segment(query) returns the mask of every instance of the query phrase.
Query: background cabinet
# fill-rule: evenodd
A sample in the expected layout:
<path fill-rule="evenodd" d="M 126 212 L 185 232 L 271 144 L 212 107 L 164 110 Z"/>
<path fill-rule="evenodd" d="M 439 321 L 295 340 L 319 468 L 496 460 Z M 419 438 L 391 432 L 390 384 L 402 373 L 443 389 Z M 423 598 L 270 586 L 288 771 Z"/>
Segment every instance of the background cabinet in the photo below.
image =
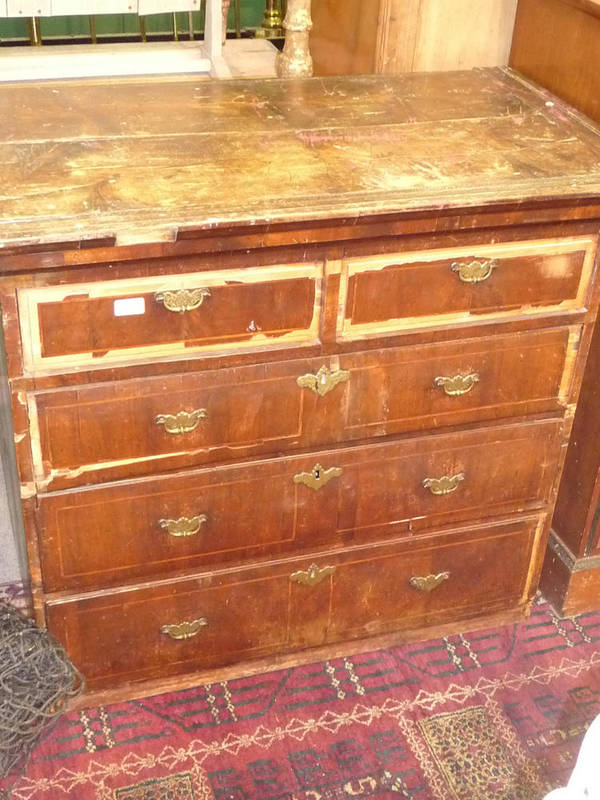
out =
<path fill-rule="evenodd" d="M 519 0 L 509 65 L 549 89 L 594 119 L 600 121 L 600 2 L 596 0 Z"/>
<path fill-rule="evenodd" d="M 574 421 L 573 435 L 568 450 L 541 582 L 542 591 L 558 610 L 565 614 L 574 614 L 597 608 L 600 602 L 600 328 L 597 324 L 587 364 L 579 406 Z M 510 60 L 511 66 L 563 98 L 600 123 L 600 2 L 596 0 L 519 0 Z"/>
<path fill-rule="evenodd" d="M 316 74 L 331 74 L 375 72 L 396 73 L 410 71 L 432 71 L 503 65 L 507 63 L 516 9 L 516 0 L 375 0 L 349 0 L 343 4 L 336 0 L 313 0 L 314 25 L 311 38 L 311 44 Z"/>

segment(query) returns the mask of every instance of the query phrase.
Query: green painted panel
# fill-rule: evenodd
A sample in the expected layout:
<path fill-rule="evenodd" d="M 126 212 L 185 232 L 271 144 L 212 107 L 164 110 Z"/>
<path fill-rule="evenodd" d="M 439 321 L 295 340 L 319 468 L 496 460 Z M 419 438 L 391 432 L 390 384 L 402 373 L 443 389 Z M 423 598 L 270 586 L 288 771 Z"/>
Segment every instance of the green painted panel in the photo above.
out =
<path fill-rule="evenodd" d="M 47 37 L 87 37 L 90 32 L 88 16 L 66 16 L 41 18 L 41 30 L 42 38 Z M 96 31 L 98 36 L 109 36 L 130 35 L 139 33 L 139 19 L 137 15 L 129 14 L 125 15 L 96 15 Z M 257 28 L 261 23 L 265 6 L 265 0 L 240 0 L 241 24 L 242 28 Z M 0 19 L 0 43 L 16 39 L 29 39 L 28 20 L 19 18 Z M 145 17 L 147 34 L 171 33 L 173 29 L 173 17 L 169 14 L 158 14 Z M 188 13 L 178 13 L 177 17 L 178 29 L 184 37 L 188 30 Z M 196 33 L 203 30 L 203 14 L 194 11 L 194 26 Z M 233 30 L 234 24 L 233 2 L 231 3 L 228 26 Z"/>

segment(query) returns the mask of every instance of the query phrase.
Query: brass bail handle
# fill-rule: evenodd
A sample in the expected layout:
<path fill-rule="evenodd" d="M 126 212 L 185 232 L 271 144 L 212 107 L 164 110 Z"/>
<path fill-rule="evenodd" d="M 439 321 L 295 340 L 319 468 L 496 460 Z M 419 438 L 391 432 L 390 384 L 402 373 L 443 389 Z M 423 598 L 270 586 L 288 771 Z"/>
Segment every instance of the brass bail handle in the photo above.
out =
<path fill-rule="evenodd" d="M 410 578 L 409 581 L 410 586 L 421 592 L 429 593 L 441 585 L 441 584 L 450 579 L 450 572 L 446 571 L 436 574 L 432 574 L 425 576 L 415 576 Z"/>
<path fill-rule="evenodd" d="M 469 261 L 456 261 L 451 264 L 451 270 L 457 273 L 460 280 L 466 283 L 478 283 L 489 279 L 492 274 L 493 270 L 499 268 L 500 262 L 496 259 L 473 259 Z"/>
<path fill-rule="evenodd" d="M 190 639 L 196 636 L 202 629 L 208 625 L 207 619 L 203 617 L 193 620 L 180 622 L 173 624 L 166 624 L 161 626 L 160 632 L 170 637 L 171 639 L 180 641 Z"/>
<path fill-rule="evenodd" d="M 183 289 L 159 292 L 155 293 L 154 297 L 157 302 L 163 304 L 166 310 L 175 313 L 181 314 L 192 311 L 202 306 L 205 300 L 211 297 L 210 289 L 205 288 L 200 288 L 196 289 Z"/>
<path fill-rule="evenodd" d="M 199 514 L 192 517 L 187 517 L 183 516 L 176 519 L 160 519 L 157 524 L 171 536 L 177 538 L 186 538 L 197 535 L 204 524 L 208 523 L 208 516 L 205 514 Z"/>
<path fill-rule="evenodd" d="M 451 396 L 461 396 L 470 392 L 480 380 L 479 374 L 474 372 L 466 375 L 442 376 L 435 377 L 434 384 L 437 387 L 441 387 L 446 395 Z"/>
<path fill-rule="evenodd" d="M 160 414 L 155 417 L 155 424 L 162 425 L 167 433 L 173 435 L 179 435 L 193 432 L 198 426 L 201 420 L 206 419 L 207 415 L 206 409 L 197 409 L 191 412 L 181 411 L 175 414 Z"/>
<path fill-rule="evenodd" d="M 423 480 L 422 485 L 434 495 L 438 495 L 438 496 L 451 494 L 457 490 L 462 482 L 465 478 L 465 474 L 462 472 L 451 476 L 447 475 L 437 478 L 428 477 Z"/>

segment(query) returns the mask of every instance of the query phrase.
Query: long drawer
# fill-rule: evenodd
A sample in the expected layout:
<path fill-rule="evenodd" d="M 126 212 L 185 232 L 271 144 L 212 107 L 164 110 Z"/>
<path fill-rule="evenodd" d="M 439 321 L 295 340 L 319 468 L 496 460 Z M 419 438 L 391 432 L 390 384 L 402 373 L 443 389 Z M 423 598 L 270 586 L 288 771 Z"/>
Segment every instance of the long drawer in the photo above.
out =
<path fill-rule="evenodd" d="M 418 532 L 471 519 L 483 519 L 511 512 L 544 508 L 551 498 L 556 469 L 562 420 L 546 420 L 436 435 L 226 467 L 212 468 L 95 488 L 39 495 L 40 549 L 46 590 L 95 588 L 218 564 L 239 562 L 323 546 L 338 547 Z"/>
<path fill-rule="evenodd" d="M 102 481 L 123 479 L 164 470 L 342 442 L 518 415 L 562 410 L 569 400 L 573 367 L 581 329 L 574 326 L 352 354 L 321 360 L 300 360 L 281 363 L 48 391 L 28 395 L 34 462 L 39 489 L 48 491 Z"/>
<path fill-rule="evenodd" d="M 71 657 L 86 676 L 89 689 L 226 665 L 245 659 L 352 638 L 466 618 L 516 606 L 526 601 L 528 592 L 528 564 L 540 523 L 537 517 L 493 525 L 456 530 L 448 534 L 376 546 L 356 548 L 338 553 L 317 553 L 298 560 L 287 559 L 267 566 L 200 574 L 182 580 L 105 594 L 48 602 L 46 607 L 49 629 L 66 646 Z"/>
<path fill-rule="evenodd" d="M 319 333 L 323 263 L 309 262 L 248 269 L 237 269 L 167 274 L 146 278 L 68 284 L 41 288 L 23 288 L 18 291 L 24 367 L 27 372 L 73 370 L 153 359 L 181 357 L 202 353 L 227 352 L 233 347 L 238 352 L 276 348 L 317 342 Z M 153 267 L 157 272 L 165 268 L 158 265 Z"/>
<path fill-rule="evenodd" d="M 404 332 L 421 328 L 468 324 L 564 311 L 585 310 L 597 243 L 596 237 L 575 237 L 564 239 L 501 243 L 349 258 L 343 262 L 337 334 L 340 340 L 351 340 Z"/>

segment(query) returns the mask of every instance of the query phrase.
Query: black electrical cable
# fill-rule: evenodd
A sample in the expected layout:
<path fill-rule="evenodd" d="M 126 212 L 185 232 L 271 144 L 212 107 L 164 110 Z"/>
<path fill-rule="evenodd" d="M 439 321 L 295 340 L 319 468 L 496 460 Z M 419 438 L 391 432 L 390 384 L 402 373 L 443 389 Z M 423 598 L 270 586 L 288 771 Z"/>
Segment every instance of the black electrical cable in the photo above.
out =
<path fill-rule="evenodd" d="M 23 770 L 34 747 L 64 710 L 67 700 L 79 694 L 84 688 L 84 678 L 72 664 L 62 646 L 53 640 L 47 631 L 37 628 L 34 623 L 8 604 L 0 602 L 0 780 Z"/>

